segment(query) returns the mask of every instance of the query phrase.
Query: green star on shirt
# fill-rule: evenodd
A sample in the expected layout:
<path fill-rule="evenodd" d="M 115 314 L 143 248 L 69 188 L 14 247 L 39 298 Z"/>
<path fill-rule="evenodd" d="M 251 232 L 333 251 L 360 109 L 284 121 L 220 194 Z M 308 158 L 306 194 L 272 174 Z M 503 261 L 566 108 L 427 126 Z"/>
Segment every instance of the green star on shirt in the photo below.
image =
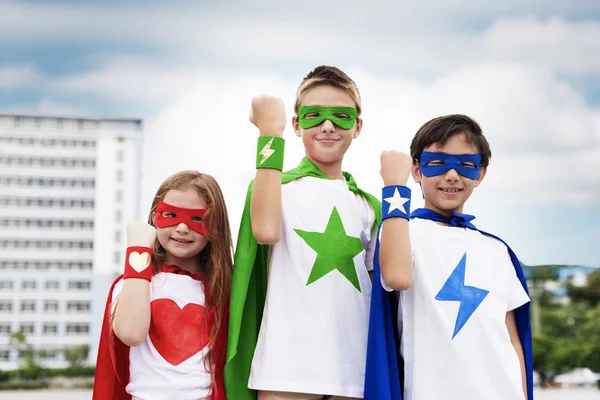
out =
<path fill-rule="evenodd" d="M 361 239 L 356 237 L 347 236 L 340 216 L 335 206 L 330 216 L 324 232 L 309 232 L 298 229 L 293 230 L 318 254 L 306 285 L 311 284 L 326 275 L 333 270 L 337 270 L 350 281 L 357 290 L 361 292 L 360 286 L 353 258 L 364 250 Z"/>

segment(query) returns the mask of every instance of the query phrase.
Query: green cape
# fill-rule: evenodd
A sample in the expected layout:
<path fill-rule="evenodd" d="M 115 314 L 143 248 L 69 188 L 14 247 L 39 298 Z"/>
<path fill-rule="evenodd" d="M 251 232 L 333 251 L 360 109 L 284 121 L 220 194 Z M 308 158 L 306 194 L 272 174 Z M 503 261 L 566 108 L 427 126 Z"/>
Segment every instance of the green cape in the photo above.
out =
<path fill-rule="evenodd" d="M 250 183 L 240 225 L 235 255 L 230 305 L 229 328 L 227 351 L 227 359 L 224 374 L 226 393 L 228 399 L 237 400 L 255 400 L 257 396 L 256 391 L 248 389 L 249 374 L 258 336 L 265 303 L 267 287 L 267 269 L 269 258 L 270 246 L 258 244 L 252 233 L 250 213 L 250 204 L 253 182 Z M 328 179 L 309 159 L 303 158 L 299 166 L 282 174 L 281 180 L 282 184 L 307 176 Z M 365 192 L 358 188 L 354 179 L 348 172 L 343 174 L 351 191 L 364 197 L 371 205 L 376 217 L 375 226 L 379 226 L 381 219 L 381 203 L 377 198 Z"/>

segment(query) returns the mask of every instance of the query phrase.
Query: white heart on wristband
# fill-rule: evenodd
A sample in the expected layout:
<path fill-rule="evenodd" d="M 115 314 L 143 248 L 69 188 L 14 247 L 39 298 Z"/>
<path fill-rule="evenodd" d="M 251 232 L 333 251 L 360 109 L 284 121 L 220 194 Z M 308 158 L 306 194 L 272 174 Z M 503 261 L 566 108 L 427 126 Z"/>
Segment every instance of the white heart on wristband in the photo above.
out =
<path fill-rule="evenodd" d="M 145 270 L 150 265 L 151 259 L 149 252 L 140 253 L 136 252 L 131 252 L 128 259 L 129 264 L 133 269 L 139 273 Z"/>

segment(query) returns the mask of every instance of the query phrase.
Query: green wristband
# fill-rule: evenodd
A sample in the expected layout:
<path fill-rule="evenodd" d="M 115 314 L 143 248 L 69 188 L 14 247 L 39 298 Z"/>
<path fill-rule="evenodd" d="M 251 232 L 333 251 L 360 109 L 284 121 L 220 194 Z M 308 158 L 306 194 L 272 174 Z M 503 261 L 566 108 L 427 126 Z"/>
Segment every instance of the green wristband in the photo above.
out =
<path fill-rule="evenodd" d="M 285 141 L 282 137 L 266 136 L 260 136 L 258 139 L 256 165 L 257 170 L 265 168 L 270 169 L 276 169 L 282 172 L 283 165 Z"/>

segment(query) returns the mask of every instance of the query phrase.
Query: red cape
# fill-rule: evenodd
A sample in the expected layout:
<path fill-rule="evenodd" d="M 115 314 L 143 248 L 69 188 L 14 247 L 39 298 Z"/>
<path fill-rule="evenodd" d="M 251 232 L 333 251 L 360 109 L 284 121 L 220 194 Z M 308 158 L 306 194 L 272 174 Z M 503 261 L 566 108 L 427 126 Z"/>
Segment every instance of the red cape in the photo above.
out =
<path fill-rule="evenodd" d="M 99 343 L 94 382 L 92 400 L 132 400 L 131 395 L 124 390 L 129 382 L 129 353 L 130 347 L 124 344 L 117 336 L 113 334 L 110 325 L 110 317 L 113 291 L 116 284 L 124 277 L 120 274 L 112 284 L 108 294 Z M 216 384 L 208 400 L 226 400 L 223 376 L 227 336 L 228 306 L 227 304 L 225 319 L 214 348 L 214 356 L 217 361 L 215 367 L 216 371 L 215 376 Z"/>

